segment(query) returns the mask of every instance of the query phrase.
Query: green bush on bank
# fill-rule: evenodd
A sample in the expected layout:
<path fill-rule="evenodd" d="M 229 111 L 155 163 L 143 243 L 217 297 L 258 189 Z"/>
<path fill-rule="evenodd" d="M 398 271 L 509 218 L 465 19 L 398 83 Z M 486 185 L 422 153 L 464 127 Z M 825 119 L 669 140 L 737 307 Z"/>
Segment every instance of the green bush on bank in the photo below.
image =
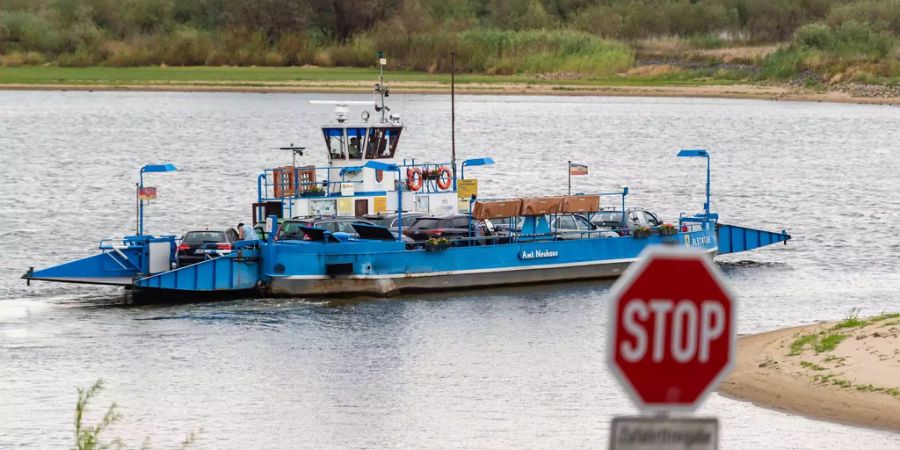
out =
<path fill-rule="evenodd" d="M 795 33 L 791 43 L 766 57 L 762 62 L 762 67 L 758 77 L 765 79 L 785 79 L 795 77 L 805 71 L 818 73 L 831 77 L 836 81 L 867 81 L 880 78 L 888 78 L 898 73 L 899 64 L 896 56 L 898 51 L 898 39 L 886 31 L 875 29 L 872 25 L 851 20 L 847 20 L 834 27 L 821 23 L 809 24 L 799 28 Z"/>
<path fill-rule="evenodd" d="M 375 40 L 378 47 L 384 49 L 404 68 L 434 72 L 445 72 L 450 68 L 446 55 L 455 50 L 458 56 L 457 67 L 459 71 L 497 74 L 564 72 L 573 72 L 602 75 L 620 72 L 630 67 L 634 61 L 634 53 L 626 44 L 604 39 L 591 34 L 572 30 L 529 30 L 517 31 L 493 29 L 475 29 L 457 33 L 446 31 L 403 35 L 379 34 Z"/>

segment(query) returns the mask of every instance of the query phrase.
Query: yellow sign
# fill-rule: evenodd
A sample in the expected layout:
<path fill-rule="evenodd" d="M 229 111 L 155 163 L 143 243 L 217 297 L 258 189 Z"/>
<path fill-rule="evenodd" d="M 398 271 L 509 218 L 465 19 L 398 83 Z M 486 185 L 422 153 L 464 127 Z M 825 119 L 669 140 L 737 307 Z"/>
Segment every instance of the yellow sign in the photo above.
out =
<path fill-rule="evenodd" d="M 386 203 L 386 197 L 374 197 L 374 213 L 378 214 L 386 212 L 387 208 Z"/>
<path fill-rule="evenodd" d="M 353 216 L 354 214 L 353 205 L 354 207 L 353 199 L 347 198 L 340 198 L 337 205 L 338 215 L 343 216 Z"/>
<path fill-rule="evenodd" d="M 459 179 L 457 182 L 457 193 L 459 199 L 470 199 L 472 195 L 477 195 L 477 188 L 478 186 L 477 179 Z"/>

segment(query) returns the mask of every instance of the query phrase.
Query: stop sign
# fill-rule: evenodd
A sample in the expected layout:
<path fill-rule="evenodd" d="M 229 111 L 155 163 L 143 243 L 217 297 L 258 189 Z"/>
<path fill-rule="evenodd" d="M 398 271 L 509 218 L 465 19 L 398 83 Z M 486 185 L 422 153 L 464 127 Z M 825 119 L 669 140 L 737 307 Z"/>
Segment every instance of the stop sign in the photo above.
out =
<path fill-rule="evenodd" d="M 736 299 L 727 288 L 718 269 L 702 251 L 684 248 L 660 247 L 644 250 L 639 261 L 631 265 L 611 289 L 611 304 L 608 364 L 635 403 L 643 409 L 694 409 L 710 391 L 714 389 L 731 368 L 735 346 Z"/>

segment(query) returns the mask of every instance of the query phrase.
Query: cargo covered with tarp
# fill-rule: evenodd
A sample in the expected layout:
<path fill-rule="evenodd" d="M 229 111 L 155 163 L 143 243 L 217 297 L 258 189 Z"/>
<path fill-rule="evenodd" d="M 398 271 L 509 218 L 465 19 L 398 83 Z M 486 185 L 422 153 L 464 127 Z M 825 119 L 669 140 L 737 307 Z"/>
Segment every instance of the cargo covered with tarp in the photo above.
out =
<path fill-rule="evenodd" d="M 474 202 L 472 213 L 473 218 L 480 220 L 513 217 L 519 216 L 521 211 L 522 199 L 510 199 L 508 200 L 501 200 L 479 201 Z"/>
<path fill-rule="evenodd" d="M 562 212 L 565 197 L 537 197 L 533 198 L 526 198 L 522 199 L 522 204 L 521 215 L 526 216 L 533 216 L 555 214 Z"/>
<path fill-rule="evenodd" d="M 585 213 L 599 211 L 600 209 L 600 195 L 578 195 L 576 196 L 567 196 L 564 201 L 562 213 Z"/>

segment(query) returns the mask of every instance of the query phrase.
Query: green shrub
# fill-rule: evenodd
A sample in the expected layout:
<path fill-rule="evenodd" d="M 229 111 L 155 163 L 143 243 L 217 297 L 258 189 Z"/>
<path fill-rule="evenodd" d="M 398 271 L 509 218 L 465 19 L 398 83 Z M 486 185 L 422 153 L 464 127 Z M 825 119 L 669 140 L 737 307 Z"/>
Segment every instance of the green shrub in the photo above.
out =
<path fill-rule="evenodd" d="M 41 65 L 46 63 L 46 57 L 43 53 L 33 51 L 25 52 L 14 51 L 6 54 L 0 54 L 0 65 L 8 67 L 27 66 Z"/>
<path fill-rule="evenodd" d="M 378 47 L 389 51 L 402 67 L 433 72 L 445 72 L 449 70 L 449 53 L 456 50 L 458 70 L 467 72 L 510 73 L 516 72 L 533 73 L 558 72 L 562 71 L 601 75 L 615 73 L 628 69 L 634 62 L 633 50 L 622 43 L 606 40 L 584 32 L 568 30 L 534 30 L 516 31 L 492 29 L 479 29 L 456 33 L 445 31 L 378 37 Z"/>
<path fill-rule="evenodd" d="M 184 26 L 178 28 L 167 38 L 162 40 L 157 47 L 163 51 L 162 56 L 162 62 L 168 65 L 177 66 L 183 66 L 202 65 L 206 62 L 212 47 L 211 38 L 207 32 L 203 32 L 194 28 Z"/>
<path fill-rule="evenodd" d="M 56 53 L 62 44 L 61 36 L 53 23 L 46 18 L 29 12 L 19 11 L 0 11 L 0 52 L 19 50 L 23 52 L 34 51 L 48 53 Z"/>
<path fill-rule="evenodd" d="M 794 41 L 798 45 L 826 50 L 832 48 L 836 37 L 829 26 L 818 23 L 805 25 L 795 32 Z"/>

